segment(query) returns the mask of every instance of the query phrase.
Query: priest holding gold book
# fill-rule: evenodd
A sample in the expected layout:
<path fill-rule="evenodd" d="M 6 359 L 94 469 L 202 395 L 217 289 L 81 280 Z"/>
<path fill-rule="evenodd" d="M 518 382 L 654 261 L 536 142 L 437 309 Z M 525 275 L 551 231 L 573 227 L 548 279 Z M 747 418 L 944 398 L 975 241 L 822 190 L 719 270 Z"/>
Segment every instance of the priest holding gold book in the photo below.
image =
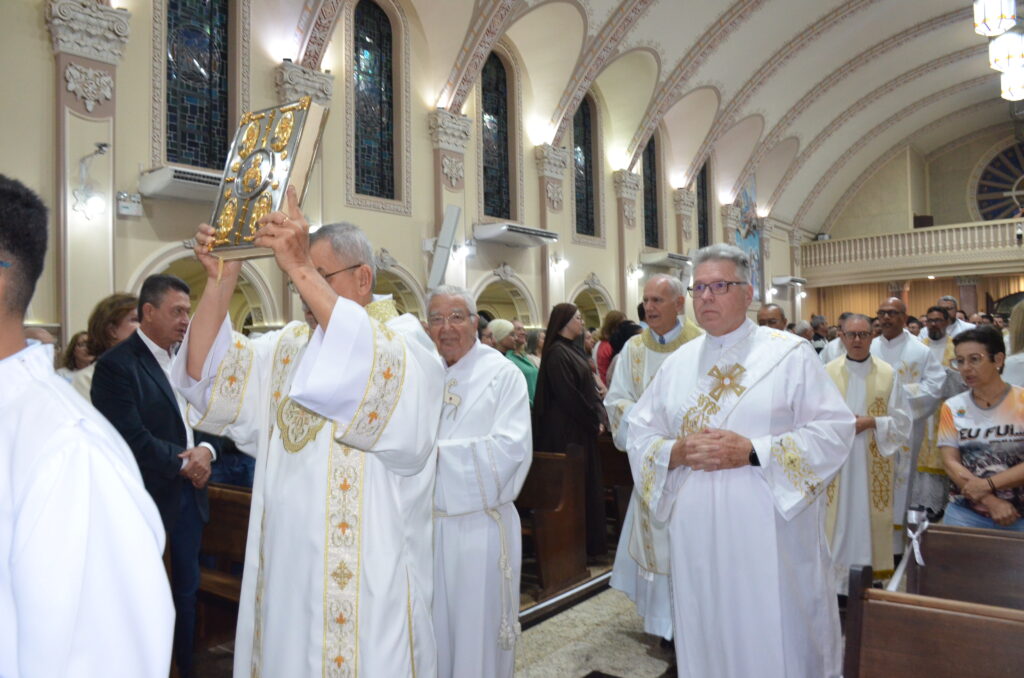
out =
<path fill-rule="evenodd" d="M 254 340 L 232 332 L 226 310 L 240 274 L 240 261 L 220 262 L 208 252 L 218 235 L 212 226 L 200 226 L 194 252 L 206 268 L 209 279 L 174 366 L 174 382 L 192 404 L 191 423 L 199 429 L 227 435 L 257 460 L 234 656 L 235 676 L 431 676 L 436 674 L 436 648 L 431 622 L 432 572 L 432 512 L 436 457 L 435 440 L 442 403 L 443 365 L 416 317 L 397 314 L 392 299 L 374 300 L 375 257 L 363 232 L 349 224 L 327 224 L 310 236 L 294 188 L 288 188 L 288 209 L 262 217 L 253 245 L 269 249 L 316 319 L 315 331 L 298 322 Z"/>

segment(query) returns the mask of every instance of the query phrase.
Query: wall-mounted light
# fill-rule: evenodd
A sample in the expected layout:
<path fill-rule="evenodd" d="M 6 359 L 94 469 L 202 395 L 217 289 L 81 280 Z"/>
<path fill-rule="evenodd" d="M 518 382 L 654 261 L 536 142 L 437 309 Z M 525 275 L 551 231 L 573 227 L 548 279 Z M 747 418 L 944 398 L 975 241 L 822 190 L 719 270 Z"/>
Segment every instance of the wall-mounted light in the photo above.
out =
<path fill-rule="evenodd" d="M 644 272 L 642 267 L 633 265 L 631 264 L 627 269 L 626 273 L 627 279 L 631 282 L 636 282 L 640 280 L 643 276 Z"/>
<path fill-rule="evenodd" d="M 456 260 L 464 261 L 467 257 L 475 256 L 476 252 L 475 241 L 471 239 L 459 244 L 454 245 L 452 249 L 452 257 Z"/>
<path fill-rule="evenodd" d="M 106 153 L 109 148 L 109 144 L 104 142 L 96 142 L 96 148 L 93 152 L 82 157 L 79 162 L 79 187 L 72 192 L 74 199 L 73 210 L 79 212 L 88 220 L 101 215 L 106 209 L 107 205 L 106 198 L 95 190 L 89 171 L 90 166 L 95 158 Z"/>
<path fill-rule="evenodd" d="M 798 296 L 802 299 L 806 298 L 807 297 L 807 293 L 805 291 L 801 291 Z"/>
<path fill-rule="evenodd" d="M 934 275 L 929 275 L 928 274 L 927 279 L 932 280 L 936 279 Z"/>
<path fill-rule="evenodd" d="M 568 268 L 570 264 L 568 260 L 564 256 L 556 255 L 552 255 L 550 258 L 550 267 L 553 272 L 558 273 L 564 273 Z"/>

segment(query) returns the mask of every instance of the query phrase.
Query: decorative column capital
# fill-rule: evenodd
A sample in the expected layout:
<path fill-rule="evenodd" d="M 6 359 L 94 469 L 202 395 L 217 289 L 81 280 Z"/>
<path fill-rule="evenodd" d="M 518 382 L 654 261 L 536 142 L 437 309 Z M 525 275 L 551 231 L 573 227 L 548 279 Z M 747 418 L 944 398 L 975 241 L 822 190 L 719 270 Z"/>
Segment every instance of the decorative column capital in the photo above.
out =
<path fill-rule="evenodd" d="M 613 174 L 614 185 L 616 197 L 624 200 L 635 201 L 639 194 L 641 186 L 641 179 L 639 174 L 624 170 L 616 170 Z"/>
<path fill-rule="evenodd" d="M 516 273 L 513 267 L 506 262 L 503 262 L 500 266 L 493 270 L 493 274 L 499 279 L 503 281 L 509 281 L 515 277 Z"/>
<path fill-rule="evenodd" d="M 310 96 L 313 101 L 322 105 L 329 105 L 333 96 L 334 75 L 308 68 L 287 60 L 282 62 L 275 68 L 275 81 L 279 103 L 286 103 L 298 100 L 305 96 Z"/>
<path fill-rule="evenodd" d="M 978 285 L 981 279 L 977 276 L 961 276 L 956 278 L 956 284 L 961 287 L 966 286 Z"/>
<path fill-rule="evenodd" d="M 398 263 L 394 256 L 385 248 L 381 248 L 376 255 L 376 264 L 378 269 L 383 270 L 390 270 Z"/>
<path fill-rule="evenodd" d="M 469 142 L 472 125 L 472 121 L 469 117 L 452 113 L 444 109 L 437 109 L 428 113 L 428 124 L 433 146 L 436 150 L 449 151 L 464 154 Z"/>
<path fill-rule="evenodd" d="M 739 207 L 730 204 L 721 206 L 721 213 L 723 220 L 723 226 L 725 239 L 727 243 L 736 244 L 737 232 L 740 226 L 741 211 Z"/>
<path fill-rule="evenodd" d="M 584 280 L 584 285 L 589 288 L 601 288 L 602 286 L 599 278 L 595 272 L 591 272 Z"/>
<path fill-rule="evenodd" d="M 64 53 L 92 59 L 116 66 L 121 60 L 124 47 L 130 35 L 130 14 L 126 9 L 113 8 L 92 0 L 50 0 L 46 13 L 46 20 L 51 33 L 54 53 Z"/>
<path fill-rule="evenodd" d="M 795 248 L 799 248 L 802 243 L 802 238 L 799 229 L 795 228 L 788 233 L 788 239 L 790 247 Z"/>
<path fill-rule="evenodd" d="M 888 291 L 895 296 L 899 296 L 903 293 L 906 284 L 905 281 L 889 281 L 888 284 Z"/>
<path fill-rule="evenodd" d="M 696 191 L 690 190 L 686 188 L 677 188 L 672 192 L 673 207 L 676 214 L 690 214 L 696 205 Z"/>
<path fill-rule="evenodd" d="M 560 180 L 563 179 L 569 164 L 569 154 L 567 150 L 546 143 L 535 147 L 534 151 L 537 168 L 540 175 L 547 178 Z"/>

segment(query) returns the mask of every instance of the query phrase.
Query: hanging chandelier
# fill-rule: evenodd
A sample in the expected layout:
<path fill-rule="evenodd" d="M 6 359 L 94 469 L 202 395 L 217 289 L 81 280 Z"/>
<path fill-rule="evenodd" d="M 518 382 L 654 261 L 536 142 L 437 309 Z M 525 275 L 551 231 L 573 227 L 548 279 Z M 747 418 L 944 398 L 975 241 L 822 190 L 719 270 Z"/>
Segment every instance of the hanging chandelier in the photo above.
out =
<path fill-rule="evenodd" d="M 1024 35 L 1020 26 L 1016 26 L 989 41 L 988 51 L 989 55 L 989 64 L 992 69 L 1001 72 L 1006 72 L 1024 66 Z"/>
<path fill-rule="evenodd" d="M 1009 101 L 1017 101 L 1024 100 L 1024 68 L 1016 68 L 1003 73 L 1000 78 L 1001 86 L 1001 97 Z"/>
<path fill-rule="evenodd" d="M 988 37 L 1000 36 L 1016 24 L 1016 0 L 973 0 L 975 33 Z"/>

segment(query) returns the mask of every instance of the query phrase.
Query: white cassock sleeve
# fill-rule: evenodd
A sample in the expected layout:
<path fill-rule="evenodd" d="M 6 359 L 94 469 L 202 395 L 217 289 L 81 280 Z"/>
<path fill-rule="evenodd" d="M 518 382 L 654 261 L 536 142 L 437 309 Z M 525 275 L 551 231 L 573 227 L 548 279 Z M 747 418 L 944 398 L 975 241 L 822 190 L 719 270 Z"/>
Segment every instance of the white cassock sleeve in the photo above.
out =
<path fill-rule="evenodd" d="M 422 326 L 407 327 L 402 316 L 386 325 L 370 318 L 363 307 L 340 296 L 334 307 L 328 329 L 317 328 L 296 371 L 289 396 L 296 402 L 321 416 L 336 422 L 338 443 L 373 454 L 390 470 L 398 475 L 411 476 L 422 470 L 433 454 L 442 404 L 443 367 L 435 351 L 432 356 L 414 337 L 407 341 L 391 324 L 406 332 L 422 332 Z"/>
<path fill-rule="evenodd" d="M 4 631 L 16 636 L 21 677 L 92 676 L 166 678 L 173 634 L 174 611 L 167 576 L 163 566 L 164 533 L 156 507 L 145 490 L 137 470 L 122 467 L 108 457 L 106 438 L 86 421 L 53 436 L 47 443 L 50 448 L 40 461 L 24 491 L 12 499 L 19 508 L 13 528 L 10 562 L 11 584 L 18 628 Z"/>
<path fill-rule="evenodd" d="M 515 500 L 522 486 L 532 460 L 532 437 L 528 393 L 524 375 L 510 363 L 511 370 L 501 370 L 488 386 L 492 393 L 484 397 L 493 401 L 494 410 L 487 415 L 492 417 L 490 434 L 482 436 L 438 440 L 438 458 L 437 491 L 443 498 L 446 512 L 452 516 L 488 509 Z"/>
<path fill-rule="evenodd" d="M 253 340 L 232 331 L 229 319 L 226 315 L 203 366 L 200 380 L 194 380 L 186 373 L 187 357 L 190 341 L 190 329 L 186 335 L 171 368 L 171 384 L 189 401 L 188 416 L 190 426 L 208 433 L 232 438 L 239 450 L 256 457 L 261 437 L 267 428 L 267 394 L 276 346 L 283 330 L 269 333 Z"/>
<path fill-rule="evenodd" d="M 619 353 L 619 359 L 615 361 L 615 367 L 604 402 L 614 442 L 618 450 L 626 450 L 629 431 L 628 414 L 635 404 L 638 396 L 634 391 L 634 382 L 632 378 L 630 347 L 627 343 Z"/>
<path fill-rule="evenodd" d="M 904 383 L 904 389 L 907 393 L 911 416 L 915 421 L 931 416 L 942 402 L 946 379 L 946 371 L 931 351 L 927 349 L 927 356 L 923 364 L 922 374 L 918 383 Z"/>
<path fill-rule="evenodd" d="M 771 490 L 777 511 L 784 519 L 789 520 L 799 513 L 821 493 L 849 455 L 855 434 L 855 418 L 809 344 L 803 344 L 788 353 L 772 371 L 772 411 L 757 414 L 770 417 L 771 434 L 756 436 L 751 439 L 765 478 Z"/>
<path fill-rule="evenodd" d="M 898 373 L 894 373 L 894 380 L 887 407 L 888 415 L 875 418 L 875 439 L 880 455 L 887 457 L 891 456 L 901 449 L 909 449 L 912 420 L 910 416 L 910 408 L 907 395 Z"/>
<path fill-rule="evenodd" d="M 628 430 L 626 446 L 636 490 L 642 500 L 659 521 L 667 521 L 677 492 L 692 471 L 689 467 L 679 466 L 672 470 L 668 468 L 672 448 L 677 438 L 665 406 L 667 401 L 662 392 L 668 384 L 665 370 L 659 370 L 638 401 L 630 410 L 626 419 Z"/>

